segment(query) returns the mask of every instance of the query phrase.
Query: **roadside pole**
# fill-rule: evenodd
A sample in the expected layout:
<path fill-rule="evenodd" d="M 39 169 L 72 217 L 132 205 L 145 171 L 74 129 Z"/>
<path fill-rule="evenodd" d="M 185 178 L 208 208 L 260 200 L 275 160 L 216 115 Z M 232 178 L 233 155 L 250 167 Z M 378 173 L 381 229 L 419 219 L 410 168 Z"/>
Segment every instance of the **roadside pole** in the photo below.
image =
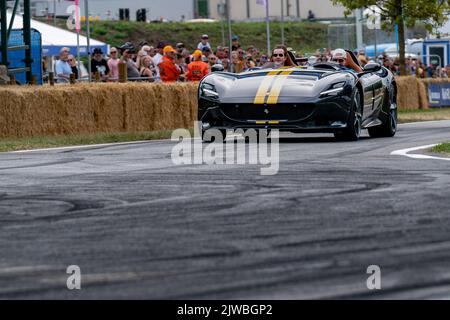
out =
<path fill-rule="evenodd" d="M 232 58 L 232 30 L 231 25 L 230 6 L 230 1 L 228 0 L 226 0 L 226 12 L 228 24 L 229 48 L 229 58 L 231 64 Z"/>
<path fill-rule="evenodd" d="M 56 20 L 56 0 L 54 0 L 53 3 L 53 15 L 54 13 L 53 22 L 54 26 L 56 26 L 57 25 Z"/>
<path fill-rule="evenodd" d="M 269 0 L 265 0 L 266 8 L 266 20 L 267 38 L 267 53 L 269 57 L 271 54 L 271 49 L 270 32 L 270 26 L 269 9 Z"/>
<path fill-rule="evenodd" d="M 285 36 L 284 19 L 284 0 L 281 0 L 281 42 L 284 46 L 285 44 Z"/>
<path fill-rule="evenodd" d="M 221 8 L 220 12 L 221 20 L 221 28 L 222 42 L 222 46 L 226 46 L 225 33 L 225 25 L 224 27 L 225 21 L 225 5 L 223 0 L 221 0 L 220 4 Z"/>
<path fill-rule="evenodd" d="M 355 12 L 356 33 L 357 45 L 358 50 L 364 49 L 363 48 L 363 32 L 362 19 L 363 21 L 362 9 L 356 9 Z"/>
<path fill-rule="evenodd" d="M 269 8 L 269 0 L 258 0 L 255 2 L 259 5 L 263 5 L 265 6 L 266 16 L 266 28 L 267 46 L 267 53 L 270 57 L 271 54 L 271 50 L 270 33 L 270 27 Z"/>
<path fill-rule="evenodd" d="M 86 27 L 87 45 L 88 65 L 89 82 L 91 82 L 92 78 L 91 71 L 91 62 L 90 51 L 91 53 L 90 46 L 90 24 L 89 17 L 88 0 L 84 0 L 85 6 Z"/>
<path fill-rule="evenodd" d="M 81 29 L 80 22 L 80 13 L 79 0 L 75 0 L 76 11 L 75 14 L 75 19 L 77 38 L 77 59 L 78 75 L 78 79 L 76 80 L 80 80 L 81 78 L 81 67 L 80 48 L 80 33 Z"/>

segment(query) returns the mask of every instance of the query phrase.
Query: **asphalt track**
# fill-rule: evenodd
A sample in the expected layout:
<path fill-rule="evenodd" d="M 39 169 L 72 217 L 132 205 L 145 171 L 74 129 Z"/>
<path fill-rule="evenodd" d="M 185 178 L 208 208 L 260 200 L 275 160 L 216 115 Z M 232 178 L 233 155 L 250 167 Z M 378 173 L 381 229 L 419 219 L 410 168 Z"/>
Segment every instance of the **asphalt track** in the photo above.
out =
<path fill-rule="evenodd" d="M 369 139 L 365 137 L 358 142 L 337 142 L 328 135 L 301 135 L 280 140 L 280 173 L 272 176 L 260 176 L 260 165 L 194 165 L 174 166 L 170 157 L 174 142 L 166 141 L 24 153 L 0 153 L 0 298 L 60 298 L 215 299 L 388 298 L 450 298 L 450 162 L 438 160 L 419 160 L 391 154 L 394 150 L 442 142 L 450 139 L 450 121 L 402 125 L 396 138 Z M 374 291 L 366 288 L 366 268 L 370 265 L 380 265 L 382 276 L 382 289 Z M 79 265 L 82 275 L 82 290 L 66 289 L 68 265 Z"/>

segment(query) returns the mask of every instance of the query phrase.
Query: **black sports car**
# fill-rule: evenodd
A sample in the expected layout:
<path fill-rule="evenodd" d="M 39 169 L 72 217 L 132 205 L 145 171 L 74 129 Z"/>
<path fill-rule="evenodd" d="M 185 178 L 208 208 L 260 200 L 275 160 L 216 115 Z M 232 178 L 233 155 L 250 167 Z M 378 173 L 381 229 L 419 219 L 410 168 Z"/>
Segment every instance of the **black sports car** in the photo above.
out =
<path fill-rule="evenodd" d="M 198 118 L 201 124 L 202 136 L 209 128 L 220 129 L 225 137 L 226 129 L 277 129 L 281 131 L 302 132 L 333 132 L 337 139 L 355 140 L 359 138 L 361 129 L 368 129 L 370 137 L 391 137 L 395 135 L 397 127 L 396 83 L 393 74 L 387 69 L 378 64 L 372 63 L 361 68 L 355 55 L 348 51 L 353 61 L 363 72 L 357 72 L 334 63 L 319 63 L 305 67 L 295 66 L 278 69 L 267 69 L 255 70 L 237 74 L 222 72 L 213 73 L 207 76 L 200 82 L 198 96 Z"/>

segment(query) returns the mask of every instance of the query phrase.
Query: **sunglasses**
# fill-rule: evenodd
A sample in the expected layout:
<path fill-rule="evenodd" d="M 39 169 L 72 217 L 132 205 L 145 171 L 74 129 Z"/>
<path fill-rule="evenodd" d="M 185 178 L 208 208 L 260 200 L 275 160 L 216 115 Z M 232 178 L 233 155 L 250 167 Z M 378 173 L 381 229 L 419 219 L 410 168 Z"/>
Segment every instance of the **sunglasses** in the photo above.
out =
<path fill-rule="evenodd" d="M 284 54 L 273 54 L 273 57 L 284 57 Z"/>
<path fill-rule="evenodd" d="M 332 61 L 336 62 L 341 63 L 345 62 L 345 59 L 335 59 Z"/>
<path fill-rule="evenodd" d="M 118 51 L 112 51 L 109 53 L 114 54 L 118 53 L 116 52 Z"/>

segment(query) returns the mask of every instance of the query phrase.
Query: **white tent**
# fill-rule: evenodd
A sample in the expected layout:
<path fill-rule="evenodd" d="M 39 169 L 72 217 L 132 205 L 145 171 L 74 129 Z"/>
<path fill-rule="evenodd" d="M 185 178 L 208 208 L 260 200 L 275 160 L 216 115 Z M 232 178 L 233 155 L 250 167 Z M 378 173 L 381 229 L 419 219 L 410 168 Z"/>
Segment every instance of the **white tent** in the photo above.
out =
<path fill-rule="evenodd" d="M 69 47 L 72 54 L 76 54 L 77 50 L 77 34 L 60 28 L 49 25 L 45 23 L 34 20 L 31 20 L 31 28 L 38 30 L 41 34 L 42 40 L 43 56 L 55 56 L 59 55 L 59 50 L 63 47 Z M 109 53 L 109 46 L 105 43 L 92 39 L 90 39 L 91 52 L 95 48 L 101 48 L 105 53 Z M 87 55 L 87 37 L 80 35 L 80 55 Z M 23 29 L 23 19 L 22 15 L 16 14 L 13 25 L 13 29 Z M 9 12 L 7 14 L 8 26 L 13 13 Z"/>

